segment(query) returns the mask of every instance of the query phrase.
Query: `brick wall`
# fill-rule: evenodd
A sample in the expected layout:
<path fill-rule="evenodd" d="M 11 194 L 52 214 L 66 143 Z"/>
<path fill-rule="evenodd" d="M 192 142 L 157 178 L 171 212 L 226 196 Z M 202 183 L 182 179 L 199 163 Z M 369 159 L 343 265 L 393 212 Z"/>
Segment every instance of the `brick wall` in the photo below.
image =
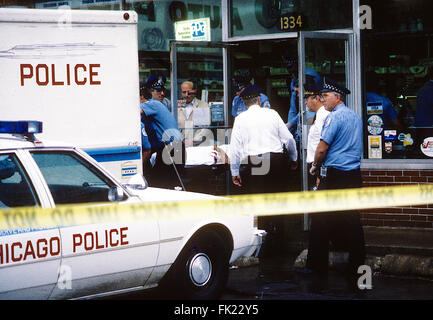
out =
<path fill-rule="evenodd" d="M 361 218 L 363 225 L 373 226 L 394 227 L 433 228 L 433 204 L 421 206 L 395 207 L 370 209 L 361 211 Z M 433 170 L 379 170 L 363 169 L 362 174 L 364 187 L 381 186 L 385 186 L 408 185 L 433 183 Z"/>

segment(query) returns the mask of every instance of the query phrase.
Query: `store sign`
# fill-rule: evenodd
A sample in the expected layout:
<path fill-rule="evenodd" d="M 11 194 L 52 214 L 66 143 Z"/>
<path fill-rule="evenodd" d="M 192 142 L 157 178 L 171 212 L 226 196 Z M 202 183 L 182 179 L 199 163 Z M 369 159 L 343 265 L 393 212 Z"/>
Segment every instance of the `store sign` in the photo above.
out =
<path fill-rule="evenodd" d="M 374 135 L 378 135 L 382 133 L 383 129 L 383 125 L 384 125 L 383 121 L 381 117 L 377 115 L 373 115 L 369 117 L 368 121 L 368 125 L 367 129 L 370 134 Z"/>
<path fill-rule="evenodd" d="M 423 154 L 429 157 L 433 157 L 433 137 L 429 137 L 424 139 L 422 145 L 421 143 L 420 148 Z"/>
<path fill-rule="evenodd" d="M 220 122 L 224 122 L 224 107 L 222 102 L 210 102 L 211 112 L 211 120 L 213 123 Z"/>
<path fill-rule="evenodd" d="M 175 39 L 178 41 L 211 41 L 210 24 L 210 18 L 201 18 L 203 19 L 198 19 L 182 21 L 175 22 Z"/>
<path fill-rule="evenodd" d="M 382 157 L 382 140 L 380 135 L 371 135 L 373 136 L 368 136 L 368 151 L 369 159 L 381 159 Z"/>
<path fill-rule="evenodd" d="M 383 106 L 382 102 L 367 102 L 367 113 L 368 115 L 375 114 L 382 114 L 383 112 Z"/>
<path fill-rule="evenodd" d="M 385 141 L 393 141 L 397 140 L 397 130 L 385 130 L 384 133 L 384 137 Z"/>

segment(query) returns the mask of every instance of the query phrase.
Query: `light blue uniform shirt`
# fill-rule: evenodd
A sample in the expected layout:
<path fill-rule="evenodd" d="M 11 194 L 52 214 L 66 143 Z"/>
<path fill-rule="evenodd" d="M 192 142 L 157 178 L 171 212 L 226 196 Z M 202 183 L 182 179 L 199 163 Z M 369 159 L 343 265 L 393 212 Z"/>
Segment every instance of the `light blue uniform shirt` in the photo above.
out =
<path fill-rule="evenodd" d="M 241 113 L 247 110 L 246 106 L 244 105 L 243 100 L 239 96 L 235 96 L 233 100 L 232 107 L 232 117 L 236 117 Z M 269 98 L 265 95 L 264 94 L 260 94 L 260 101 L 261 107 L 263 107 L 271 109 Z"/>
<path fill-rule="evenodd" d="M 290 128 L 290 132 L 293 134 L 296 141 L 300 141 L 300 118 L 299 113 L 297 109 L 296 102 L 296 98 L 297 94 L 295 90 L 296 86 L 295 83 L 298 79 L 292 78 L 291 85 L 291 93 L 290 106 L 288 116 L 288 121 L 291 125 Z M 314 81 L 319 88 L 321 85 L 321 78 L 319 74 L 314 70 L 306 67 L 305 71 L 305 75 L 308 75 L 314 77 Z M 312 112 L 307 109 L 305 115 L 307 120 L 315 116 L 315 112 Z"/>
<path fill-rule="evenodd" d="M 334 108 L 334 109 L 325 119 L 322 130 L 321 139 L 327 143 L 329 147 L 324 164 L 327 167 L 332 167 L 337 169 L 346 171 L 356 169 L 360 167 L 362 152 L 362 121 L 359 115 L 347 107 L 342 103 Z"/>
<path fill-rule="evenodd" d="M 149 141 L 147 133 L 144 126 L 143 122 L 139 122 L 141 123 L 141 136 L 142 146 L 142 150 L 147 150 L 151 149 L 151 145 Z"/>
<path fill-rule="evenodd" d="M 141 109 L 143 110 L 146 116 L 145 123 L 145 129 L 148 135 L 149 141 L 153 149 L 157 149 L 163 147 L 164 143 L 169 143 L 173 141 L 182 141 L 182 135 L 178 128 L 177 122 L 166 106 L 160 102 L 152 99 L 150 99 L 146 102 L 140 104 Z"/>

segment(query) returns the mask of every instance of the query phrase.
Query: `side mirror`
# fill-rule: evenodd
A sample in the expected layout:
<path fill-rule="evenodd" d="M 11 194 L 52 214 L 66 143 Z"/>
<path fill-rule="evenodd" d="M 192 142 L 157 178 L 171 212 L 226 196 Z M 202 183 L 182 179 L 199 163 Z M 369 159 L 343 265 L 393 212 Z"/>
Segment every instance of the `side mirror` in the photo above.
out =
<path fill-rule="evenodd" d="M 144 190 L 148 187 L 148 183 L 146 179 L 140 174 L 135 174 L 128 180 L 126 184 L 123 184 L 124 186 L 133 191 L 136 190 Z"/>
<path fill-rule="evenodd" d="M 111 187 L 108 192 L 108 200 L 111 202 L 115 202 L 120 201 L 124 199 L 124 191 L 121 187 L 117 186 L 113 186 L 115 187 Z"/>

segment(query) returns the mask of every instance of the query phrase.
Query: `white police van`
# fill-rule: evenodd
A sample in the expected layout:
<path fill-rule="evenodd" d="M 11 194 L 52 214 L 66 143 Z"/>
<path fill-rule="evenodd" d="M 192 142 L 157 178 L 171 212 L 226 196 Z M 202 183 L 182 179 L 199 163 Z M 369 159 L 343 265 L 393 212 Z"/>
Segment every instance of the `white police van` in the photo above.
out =
<path fill-rule="evenodd" d="M 227 218 L 206 214 L 202 217 L 171 220 L 154 218 L 130 222 L 118 222 L 44 228 L 40 227 L 26 229 L 0 230 L 0 299 L 56 299 L 87 298 L 155 287 L 162 282 L 173 287 L 171 291 L 179 294 L 181 298 L 210 299 L 218 297 L 226 284 L 229 264 L 241 256 L 251 256 L 260 248 L 264 231 L 256 229 L 252 215 Z M 81 149 L 66 144 L 41 141 L 35 136 L 42 131 L 42 123 L 37 121 L 0 121 L 0 209 L 20 207 L 32 207 L 51 208 L 57 205 L 85 203 L 96 208 L 101 206 L 101 202 L 114 201 L 127 204 L 136 202 L 205 199 L 216 199 L 210 195 L 152 188 L 145 185 L 134 188 L 123 185 Z"/>
<path fill-rule="evenodd" d="M 121 181 L 127 181 L 134 173 L 142 174 L 139 96 L 139 77 L 137 31 L 138 15 L 133 11 L 70 10 L 57 10 L 6 8 L 0 8 L 0 69 L 2 73 L 0 80 L 0 119 L 14 121 L 24 119 L 37 119 L 44 122 L 44 131 L 40 138 L 46 140 L 61 140 L 82 148 Z"/>

